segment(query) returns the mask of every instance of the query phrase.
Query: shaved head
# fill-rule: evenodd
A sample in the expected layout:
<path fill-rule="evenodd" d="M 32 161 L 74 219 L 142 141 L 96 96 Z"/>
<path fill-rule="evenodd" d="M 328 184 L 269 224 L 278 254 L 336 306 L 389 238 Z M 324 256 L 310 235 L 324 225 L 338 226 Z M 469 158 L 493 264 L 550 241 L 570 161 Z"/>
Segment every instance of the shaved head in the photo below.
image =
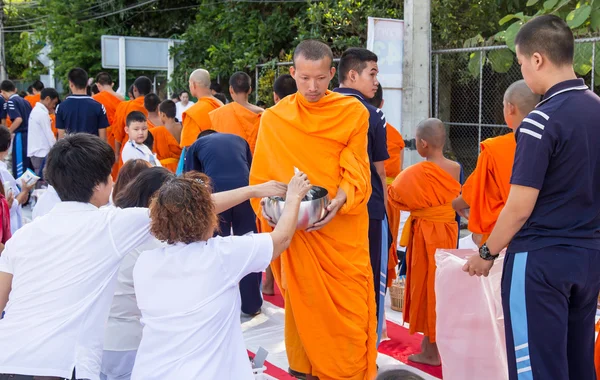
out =
<path fill-rule="evenodd" d="M 209 89 L 211 84 L 210 77 L 210 75 L 208 71 L 204 69 L 198 69 L 194 71 L 191 73 L 189 81 L 198 84 L 203 87 Z"/>
<path fill-rule="evenodd" d="M 524 80 L 520 80 L 511 84 L 506 91 L 504 95 L 504 100 L 509 103 L 515 106 L 522 115 L 527 115 L 534 109 L 541 99 L 540 95 L 534 94 L 528 86 Z"/>
<path fill-rule="evenodd" d="M 331 48 L 326 44 L 322 42 L 315 40 L 306 40 L 301 42 L 296 48 L 293 55 L 293 61 L 295 65 L 297 58 L 301 56 L 310 61 L 319 61 L 325 58 L 328 58 L 330 62 L 330 66 L 333 62 L 333 54 Z"/>
<path fill-rule="evenodd" d="M 446 140 L 446 129 L 442 121 L 438 119 L 434 118 L 429 118 L 419 123 L 417 127 L 416 134 L 417 138 L 421 139 L 425 141 L 433 148 L 437 149 L 441 149 L 444 147 Z"/>

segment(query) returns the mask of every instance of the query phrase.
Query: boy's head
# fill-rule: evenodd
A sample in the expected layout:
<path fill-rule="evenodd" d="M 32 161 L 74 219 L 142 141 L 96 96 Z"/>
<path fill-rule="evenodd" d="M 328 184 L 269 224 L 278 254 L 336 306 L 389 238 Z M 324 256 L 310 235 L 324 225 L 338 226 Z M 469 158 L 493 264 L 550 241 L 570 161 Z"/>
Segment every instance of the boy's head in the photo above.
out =
<path fill-rule="evenodd" d="M 229 91 L 232 97 L 239 94 L 242 95 L 249 95 L 252 89 L 251 84 L 251 80 L 250 76 L 246 73 L 240 71 L 233 74 L 230 78 L 229 82 L 230 88 L 229 86 Z"/>
<path fill-rule="evenodd" d="M 298 44 L 293 55 L 293 65 L 290 69 L 290 73 L 295 80 L 299 92 L 309 103 L 316 103 L 324 97 L 335 74 L 336 70 L 333 66 L 333 54 L 331 48 L 325 43 L 315 40 L 304 40 Z"/>
<path fill-rule="evenodd" d="M 106 87 L 104 86 L 111 88 L 113 87 L 113 82 L 112 78 L 109 73 L 105 72 L 101 72 L 96 76 L 95 80 L 96 84 L 100 87 Z"/>
<path fill-rule="evenodd" d="M 33 94 L 37 94 L 41 92 L 45 87 L 43 83 L 39 80 L 35 80 L 37 81 L 34 81 L 32 85 L 31 84 Z"/>
<path fill-rule="evenodd" d="M 135 98 L 137 98 L 141 96 L 145 96 L 151 93 L 152 91 L 152 82 L 148 77 L 144 76 L 139 76 L 134 82 L 132 91 Z"/>
<path fill-rule="evenodd" d="M 144 98 L 144 106 L 146 110 L 150 113 L 154 113 L 158 111 L 158 107 L 160 103 L 160 99 L 157 94 L 152 93 L 148 93 Z"/>
<path fill-rule="evenodd" d="M 80 68 L 75 68 L 70 70 L 68 74 L 69 86 L 72 92 L 86 90 L 88 83 L 88 74 L 84 69 Z"/>
<path fill-rule="evenodd" d="M 563 70 L 569 70 L 573 73 L 574 40 L 573 33 L 565 21 L 554 15 L 544 15 L 532 19 L 523 25 L 515 38 L 516 52 L 518 61 L 521 66 L 521 70 L 524 80 L 534 93 L 542 95 L 547 91 L 555 79 L 557 73 Z"/>
<path fill-rule="evenodd" d="M 54 113 L 56 107 L 60 100 L 58 92 L 52 88 L 44 88 L 41 92 L 40 97 L 40 101 L 48 110 L 50 114 Z"/>
<path fill-rule="evenodd" d="M 148 136 L 148 132 L 147 119 L 143 113 L 139 111 L 133 111 L 127 114 L 125 132 L 129 135 L 129 140 L 134 142 L 137 144 L 143 144 L 146 140 Z"/>
<path fill-rule="evenodd" d="M 374 97 L 379 83 L 377 79 L 378 69 L 378 58 L 376 54 L 364 48 L 349 48 L 343 53 L 338 66 L 338 77 L 340 85 L 344 87 L 351 88 L 358 91 L 367 98 Z"/>
<path fill-rule="evenodd" d="M 0 90 L 3 97 L 7 100 L 11 96 L 16 93 L 16 87 L 14 83 L 9 80 L 5 80 L 0 83 Z"/>
<path fill-rule="evenodd" d="M 296 93 L 298 89 L 296 83 L 294 79 L 291 75 L 287 74 L 283 74 L 277 78 L 274 82 L 273 87 L 273 91 L 274 103 L 276 104 L 282 99 L 289 95 Z"/>
<path fill-rule="evenodd" d="M 10 130 L 6 127 L 4 126 L 0 126 L 0 159 L 4 159 L 8 153 L 10 146 L 11 146 L 12 138 Z"/>
<path fill-rule="evenodd" d="M 522 121 L 536 106 L 540 100 L 540 95 L 534 94 L 524 80 L 519 80 L 510 85 L 504 94 L 503 105 L 503 110 L 504 120 L 510 129 L 515 130 L 520 125 Z"/>
<path fill-rule="evenodd" d="M 419 123 L 416 132 L 416 145 L 418 153 L 423 157 L 426 158 L 430 157 L 434 153 L 443 151 L 446 140 L 446 130 L 443 122 L 435 118 L 429 118 Z"/>
<path fill-rule="evenodd" d="M 217 131 L 210 129 L 209 129 L 202 131 L 197 137 L 197 139 L 217 133 L 218 133 Z"/>
<path fill-rule="evenodd" d="M 383 107 L 384 103 L 383 94 L 383 90 L 381 84 L 378 84 L 378 87 L 374 97 L 373 97 L 367 101 L 375 107 L 380 109 Z"/>
<path fill-rule="evenodd" d="M 44 175 L 53 186 L 62 201 L 69 201 L 91 203 L 97 207 L 108 204 L 113 184 L 111 175 L 112 167 L 115 161 L 114 151 L 109 145 L 98 137 L 87 133 L 79 133 L 66 136 L 58 141 L 51 149 L 47 157 Z"/>
<path fill-rule="evenodd" d="M 159 104 L 159 115 L 163 124 L 166 124 L 167 120 L 176 118 L 176 103 L 171 100 L 166 100 Z"/>
<path fill-rule="evenodd" d="M 213 96 L 224 104 L 228 103 L 227 102 L 227 98 L 226 98 L 225 94 L 221 93 L 215 93 Z"/>

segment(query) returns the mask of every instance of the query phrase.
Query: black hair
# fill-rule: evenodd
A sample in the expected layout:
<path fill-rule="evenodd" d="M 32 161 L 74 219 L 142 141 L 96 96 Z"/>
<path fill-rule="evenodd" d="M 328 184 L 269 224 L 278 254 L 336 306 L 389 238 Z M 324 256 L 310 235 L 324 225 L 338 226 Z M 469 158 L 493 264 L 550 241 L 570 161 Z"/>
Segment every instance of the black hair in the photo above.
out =
<path fill-rule="evenodd" d="M 16 87 L 14 83 L 10 80 L 5 80 L 0 83 L 0 90 L 8 92 L 16 92 Z"/>
<path fill-rule="evenodd" d="M 189 91 L 185 90 L 181 90 L 183 91 L 179 92 L 178 97 L 179 99 L 184 93 L 188 94 L 188 98 L 189 96 Z"/>
<path fill-rule="evenodd" d="M 87 88 L 88 80 L 88 74 L 84 69 L 80 68 L 75 68 L 70 70 L 68 74 L 68 78 L 69 82 L 73 83 L 74 87 L 79 90 L 83 90 Z"/>
<path fill-rule="evenodd" d="M 141 96 L 144 96 L 152 92 L 152 82 L 148 77 L 144 76 L 140 76 L 134 81 L 133 85 L 138 91 Z"/>
<path fill-rule="evenodd" d="M 104 85 L 109 85 L 109 86 L 113 84 L 113 82 L 112 78 L 109 73 L 105 72 L 101 72 L 96 75 L 95 82 L 101 85 L 106 86 Z"/>
<path fill-rule="evenodd" d="M 115 205 L 120 208 L 141 207 L 145 208 L 149 207 L 150 202 L 157 190 L 165 183 L 176 176 L 168 170 L 162 167 L 150 167 L 152 168 L 145 169 L 139 174 L 121 191 L 120 191 L 115 200 Z"/>
<path fill-rule="evenodd" d="M 45 88 L 44 83 L 39 80 L 35 80 L 31 86 L 31 87 L 37 91 L 40 92 Z"/>
<path fill-rule="evenodd" d="M 145 122 L 147 121 L 147 117 L 142 112 L 138 111 L 132 111 L 127 115 L 126 120 L 126 126 L 128 126 L 133 122 Z"/>
<path fill-rule="evenodd" d="M 368 102 L 372 105 L 377 108 L 381 108 L 381 105 L 383 101 L 383 90 L 381 84 L 378 84 L 378 88 L 376 92 L 374 97 L 368 100 Z"/>
<path fill-rule="evenodd" d="M 238 94 L 239 93 L 249 93 L 251 88 L 251 80 L 250 76 L 246 73 L 241 71 L 235 73 L 230 77 L 229 84 L 232 88 L 234 93 Z"/>
<path fill-rule="evenodd" d="M 224 104 L 228 103 L 227 102 L 227 99 L 225 95 L 226 94 L 221 93 L 217 93 L 213 95 L 213 96 L 219 100 Z"/>
<path fill-rule="evenodd" d="M 312 61 L 316 61 L 320 60 L 324 58 L 329 58 L 332 65 L 333 61 L 333 54 L 331 48 L 326 44 L 320 41 L 314 40 L 308 39 L 310 40 L 305 40 L 299 43 L 294 52 L 293 57 L 293 61 L 295 66 L 296 59 L 301 56 L 308 60 Z"/>
<path fill-rule="evenodd" d="M 45 88 L 41 90 L 40 98 L 41 100 L 45 99 L 49 97 L 52 99 L 58 99 L 60 100 L 58 92 L 53 88 Z"/>
<path fill-rule="evenodd" d="M 380 373 L 376 378 L 376 380 L 424 380 L 423 377 L 413 373 L 408 370 L 404 369 L 394 369 L 390 370 Z"/>
<path fill-rule="evenodd" d="M 573 34 L 566 22 L 559 17 L 554 15 L 543 15 L 530 20 L 523 25 L 517 34 L 515 40 L 515 44 L 518 48 L 520 54 L 529 57 L 537 52 L 545 56 L 554 64 L 560 66 L 573 64 L 574 50 L 574 39 Z"/>
<path fill-rule="evenodd" d="M 165 113 L 167 118 L 172 119 L 176 118 L 176 103 L 171 100 L 166 100 L 162 102 L 161 102 L 159 106 L 159 111 L 163 113 Z"/>
<path fill-rule="evenodd" d="M 33 94 L 33 85 L 32 87 L 31 85 L 27 87 L 26 92 L 29 94 Z"/>
<path fill-rule="evenodd" d="M 213 134 L 218 133 L 217 131 L 210 129 L 208 129 L 203 131 L 198 135 L 197 139 Z"/>
<path fill-rule="evenodd" d="M 265 107 L 267 105 L 264 101 L 260 100 L 259 99 L 256 103 L 257 106 L 260 107 Z"/>
<path fill-rule="evenodd" d="M 62 201 L 89 202 L 94 192 L 94 188 L 101 183 L 106 183 L 111 174 L 115 159 L 114 151 L 109 144 L 103 141 L 97 136 L 85 133 L 70 134 L 55 143 L 49 152 L 46 161 L 44 176 L 54 188 Z"/>
<path fill-rule="evenodd" d="M 273 86 L 273 90 L 277 96 L 281 99 L 289 95 L 293 94 L 297 92 L 297 87 L 296 83 L 294 79 L 290 74 L 284 74 L 275 79 Z"/>
<path fill-rule="evenodd" d="M 345 82 L 350 71 L 353 70 L 360 74 L 366 67 L 368 62 L 377 62 L 378 58 L 376 54 L 367 49 L 361 48 L 348 48 L 342 55 L 338 67 L 338 79 L 340 83 Z"/>
<path fill-rule="evenodd" d="M 134 85 L 132 83 L 128 89 L 128 94 L 131 94 L 132 98 L 135 98 L 135 96 L 133 92 Z"/>
<path fill-rule="evenodd" d="M 10 130 L 6 127 L 4 126 L 0 126 L 0 152 L 3 152 L 8 151 L 11 145 L 12 138 Z"/>
<path fill-rule="evenodd" d="M 211 90 L 215 91 L 217 93 L 222 93 L 222 88 L 221 84 L 220 84 L 216 82 L 211 82 L 210 89 Z"/>
<path fill-rule="evenodd" d="M 153 151 L 154 140 L 154 136 L 153 135 L 149 130 L 148 133 L 146 140 L 142 143 L 145 145 L 152 151 Z"/>
<path fill-rule="evenodd" d="M 100 91 L 98 87 L 97 83 L 93 83 L 89 88 L 92 95 L 95 95 L 99 93 Z"/>
<path fill-rule="evenodd" d="M 180 100 L 179 95 L 179 93 L 175 92 L 171 95 L 171 99 L 175 99 L 179 101 Z"/>
<path fill-rule="evenodd" d="M 144 98 L 144 105 L 145 109 L 149 112 L 156 112 L 160 103 L 160 99 L 157 94 L 152 93 L 148 93 Z"/>

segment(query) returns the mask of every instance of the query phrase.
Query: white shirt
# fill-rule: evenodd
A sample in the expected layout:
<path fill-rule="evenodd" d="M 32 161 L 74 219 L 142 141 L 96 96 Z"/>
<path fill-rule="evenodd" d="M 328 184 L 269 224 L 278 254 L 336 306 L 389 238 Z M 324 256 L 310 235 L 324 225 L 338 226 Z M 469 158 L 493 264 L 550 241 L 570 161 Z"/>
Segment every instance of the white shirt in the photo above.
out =
<path fill-rule="evenodd" d="M 138 303 L 142 313 L 143 334 L 132 375 L 132 380 L 196 379 L 250 380 L 254 378 L 243 339 L 240 320 L 241 306 L 238 283 L 246 274 L 263 271 L 272 260 L 273 242 L 269 234 L 254 234 L 254 235 L 212 238 L 205 242 L 170 245 L 164 248 L 143 252 L 134 269 L 134 281 Z"/>
<path fill-rule="evenodd" d="M 162 166 L 159 160 L 145 144 L 138 144 L 130 140 L 124 145 L 122 152 L 122 156 L 123 164 L 130 160 L 137 159 L 142 159 L 149 162 L 154 166 Z"/>
<path fill-rule="evenodd" d="M 52 186 L 48 186 L 48 187 L 44 192 L 39 198 L 34 207 L 32 213 L 32 219 L 34 220 L 39 217 L 43 216 L 49 213 L 53 209 L 55 205 L 61 202 L 61 200 L 55 190 Z"/>
<path fill-rule="evenodd" d="M 0 373 L 7 373 L 70 378 L 75 367 L 79 378 L 98 380 L 103 349 L 104 329 L 114 292 L 117 271 L 123 257 L 133 249 L 143 244 L 150 238 L 148 210 L 139 208 L 119 209 L 111 207 L 99 209 L 90 204 L 75 202 L 60 202 L 47 214 L 26 225 L 9 240 L 0 258 L 0 271 L 13 274 L 12 286 L 4 319 L 0 320 Z"/>
<path fill-rule="evenodd" d="M 182 116 L 184 111 L 185 111 L 195 104 L 195 102 L 191 101 L 189 101 L 187 105 L 184 106 L 181 102 L 176 103 L 176 117 L 180 123 L 182 120 Z"/>
<path fill-rule="evenodd" d="M 15 179 L 9 170 L 7 165 L 4 161 L 0 161 L 0 176 L 3 183 L 4 184 L 8 183 L 10 187 L 4 186 L 8 198 L 9 187 L 12 191 L 15 197 L 20 193 L 20 190 Z M 23 225 L 22 207 L 19 203 L 17 199 L 15 199 L 10 209 L 11 233 L 14 235 L 16 231 L 22 227 Z"/>
<path fill-rule="evenodd" d="M 37 102 L 30 114 L 28 127 L 27 154 L 28 157 L 37 157 L 41 158 L 46 157 L 51 147 L 55 144 L 56 140 L 51 128 L 51 121 L 48 110 L 41 102 Z"/>
<path fill-rule="evenodd" d="M 133 274 L 133 270 L 137 260 L 141 253 L 145 251 L 162 247 L 164 244 L 154 238 L 147 243 L 131 251 L 123 260 L 119 268 L 117 278 L 117 283 L 105 333 L 104 350 L 113 351 L 132 351 L 138 349 L 142 336 L 141 313 L 138 307 L 134 289 Z"/>

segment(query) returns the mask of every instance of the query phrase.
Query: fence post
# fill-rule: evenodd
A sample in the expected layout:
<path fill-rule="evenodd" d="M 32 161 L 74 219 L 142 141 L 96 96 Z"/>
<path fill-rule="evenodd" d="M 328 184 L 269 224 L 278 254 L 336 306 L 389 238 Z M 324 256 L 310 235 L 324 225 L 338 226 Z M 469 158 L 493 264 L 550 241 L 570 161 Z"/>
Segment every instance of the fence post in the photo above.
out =
<path fill-rule="evenodd" d="M 255 68 L 255 103 L 257 103 L 259 99 L 259 94 L 258 96 L 259 90 L 259 69 L 258 64 Z"/>
<path fill-rule="evenodd" d="M 435 57 L 436 66 L 435 69 L 435 100 L 434 104 L 435 110 L 435 118 L 439 118 L 439 54 L 436 54 Z"/>
<path fill-rule="evenodd" d="M 479 66 L 479 111 L 478 124 L 479 122 L 478 129 L 478 142 L 477 146 L 479 155 L 480 151 L 480 146 L 482 134 L 482 113 L 483 81 L 483 56 L 486 51 L 480 51 Z"/>
<path fill-rule="evenodd" d="M 592 92 L 594 92 L 595 78 L 594 79 L 595 73 L 595 65 L 596 47 L 596 43 L 594 42 L 592 42 L 592 62 L 591 81 L 591 88 Z"/>

